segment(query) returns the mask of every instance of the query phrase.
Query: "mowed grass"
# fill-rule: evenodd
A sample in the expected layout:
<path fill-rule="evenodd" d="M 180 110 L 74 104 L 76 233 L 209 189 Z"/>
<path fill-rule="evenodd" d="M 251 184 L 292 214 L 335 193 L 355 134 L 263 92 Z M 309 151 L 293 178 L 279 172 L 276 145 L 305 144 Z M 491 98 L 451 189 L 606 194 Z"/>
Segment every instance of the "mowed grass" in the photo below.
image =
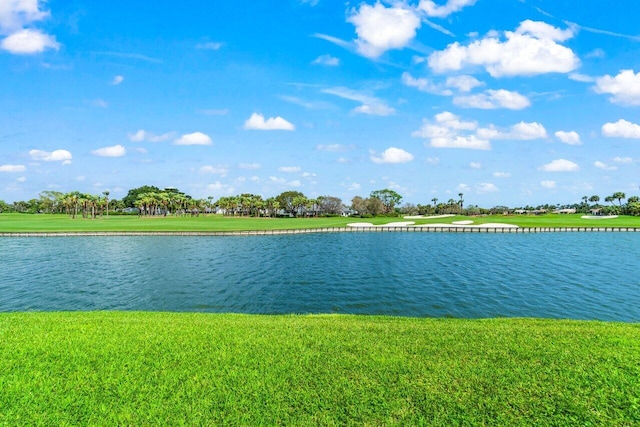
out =
<path fill-rule="evenodd" d="M 106 312 L 73 312 L 65 313 L 0 313 L 0 425 L 447 425 L 607 425 L 628 426 L 640 424 L 640 324 L 524 319 L 457 320 L 329 315 L 267 316 L 176 313 Z"/>
<path fill-rule="evenodd" d="M 406 220 L 402 218 L 388 218 L 384 217 L 370 218 L 267 218 L 225 217 L 221 215 L 202 215 L 198 217 L 160 217 L 112 216 L 95 219 L 70 218 L 66 215 L 52 215 L 12 214 L 2 213 L 0 217 L 0 232 L 79 232 L 124 231 L 158 232 L 165 231 L 236 231 L 302 229 L 334 227 L 346 227 L 349 222 L 366 222 L 379 225 Z M 473 220 L 474 224 L 491 223 L 515 224 L 524 227 L 633 227 L 640 228 L 640 217 L 623 216 L 613 219 L 583 219 L 580 214 L 572 215 L 557 215 L 550 214 L 538 216 L 507 216 L 497 215 L 481 217 L 468 217 L 460 216 L 431 219 L 412 219 L 417 225 L 433 223 L 449 224 L 454 221 Z"/>

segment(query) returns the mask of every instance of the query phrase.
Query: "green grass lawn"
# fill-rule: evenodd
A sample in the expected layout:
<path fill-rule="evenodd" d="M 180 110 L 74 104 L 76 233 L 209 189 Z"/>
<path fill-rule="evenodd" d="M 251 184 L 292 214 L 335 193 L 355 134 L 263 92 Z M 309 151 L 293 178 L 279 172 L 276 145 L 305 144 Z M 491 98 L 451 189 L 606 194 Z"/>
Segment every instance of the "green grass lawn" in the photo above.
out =
<path fill-rule="evenodd" d="M 609 425 L 628 426 L 640 424 L 640 324 L 523 319 L 460 320 L 326 315 L 292 316 L 264 316 L 176 313 L 107 312 L 72 312 L 64 313 L 0 313 L 0 425 L 436 425 Z"/>
<path fill-rule="evenodd" d="M 95 219 L 72 219 L 66 215 L 48 215 L 12 214 L 2 213 L 0 217 L 0 232 L 37 232 L 150 231 L 235 231 L 258 230 L 302 229 L 332 227 L 344 227 L 351 222 L 368 222 L 378 225 L 405 220 L 401 218 L 282 218 L 274 219 L 268 218 L 224 217 L 220 215 L 214 215 L 195 217 L 163 217 L 153 218 L 133 216 L 112 216 Z M 473 220 L 475 224 L 488 223 L 499 223 L 514 224 L 523 227 L 640 227 L 640 217 L 622 216 L 616 219 L 594 220 L 581 219 L 581 215 L 555 215 L 549 214 L 540 216 L 504 216 L 500 215 L 472 218 L 460 216 L 436 219 L 415 219 L 416 224 L 441 223 L 449 223 L 460 220 Z"/>

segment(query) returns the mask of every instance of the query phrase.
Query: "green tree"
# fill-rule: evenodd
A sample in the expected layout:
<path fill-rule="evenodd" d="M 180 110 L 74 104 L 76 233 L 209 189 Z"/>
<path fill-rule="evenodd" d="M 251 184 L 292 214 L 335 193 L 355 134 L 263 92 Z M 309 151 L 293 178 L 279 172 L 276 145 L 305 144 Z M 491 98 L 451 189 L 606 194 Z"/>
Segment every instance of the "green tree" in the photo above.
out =
<path fill-rule="evenodd" d="M 281 209 L 284 209 L 286 213 L 291 214 L 295 216 L 296 214 L 296 209 L 297 205 L 293 201 L 300 202 L 301 199 L 296 200 L 296 198 L 305 198 L 304 194 L 300 192 L 296 191 L 286 191 L 277 196 L 276 197 Z"/>
<path fill-rule="evenodd" d="M 385 189 L 381 190 L 377 190 L 370 193 L 370 198 L 374 198 L 380 200 L 384 207 L 383 212 L 388 214 L 394 211 L 395 206 L 399 204 L 402 199 L 401 195 L 394 191 L 389 189 Z"/>
<path fill-rule="evenodd" d="M 354 196 L 351 201 L 351 209 L 355 211 L 360 215 L 368 213 L 367 209 L 366 200 L 359 196 Z"/>
<path fill-rule="evenodd" d="M 321 213 L 326 214 L 331 214 L 333 215 L 342 213 L 343 207 L 343 203 L 341 199 L 337 197 L 331 196 L 321 196 L 317 198 L 320 208 Z"/>
<path fill-rule="evenodd" d="M 136 201 L 140 194 L 149 193 L 157 193 L 161 191 L 158 187 L 145 185 L 145 186 L 140 187 L 129 190 L 126 196 L 122 200 L 126 208 L 127 207 L 136 207 Z"/>

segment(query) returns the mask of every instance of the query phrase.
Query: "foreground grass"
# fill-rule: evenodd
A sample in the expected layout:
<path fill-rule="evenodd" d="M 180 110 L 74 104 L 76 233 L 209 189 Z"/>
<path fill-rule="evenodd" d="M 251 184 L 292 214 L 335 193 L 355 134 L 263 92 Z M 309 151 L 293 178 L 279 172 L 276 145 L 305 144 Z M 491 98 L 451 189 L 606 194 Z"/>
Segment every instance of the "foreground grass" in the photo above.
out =
<path fill-rule="evenodd" d="M 298 316 L 268 316 L 118 312 L 64 313 L 0 313 L 0 425 L 27 425 L 351 425 L 638 425 L 640 421 L 640 325 L 632 324 L 522 319 L 469 320 L 342 316 L 330 315 Z"/>
<path fill-rule="evenodd" d="M 369 218 L 365 219 L 355 218 L 256 218 L 226 217 L 219 215 L 214 215 L 195 217 L 177 217 L 141 218 L 137 216 L 111 216 L 93 220 L 80 218 L 72 219 L 66 215 L 48 215 L 12 214 L 2 213 L 0 217 L 0 232 L 83 232 L 106 231 L 232 231 L 302 229 L 332 227 L 343 227 L 352 222 L 367 222 L 377 225 L 381 225 L 404 220 L 400 218 Z M 445 218 L 412 220 L 417 224 L 440 223 L 449 224 L 454 221 L 472 219 L 475 224 L 490 223 L 500 223 L 513 224 L 525 227 L 640 227 L 640 217 L 622 216 L 614 219 L 594 220 L 582 219 L 580 214 L 572 215 L 549 215 L 536 216 L 506 216 L 498 215 L 472 218 L 460 216 Z"/>

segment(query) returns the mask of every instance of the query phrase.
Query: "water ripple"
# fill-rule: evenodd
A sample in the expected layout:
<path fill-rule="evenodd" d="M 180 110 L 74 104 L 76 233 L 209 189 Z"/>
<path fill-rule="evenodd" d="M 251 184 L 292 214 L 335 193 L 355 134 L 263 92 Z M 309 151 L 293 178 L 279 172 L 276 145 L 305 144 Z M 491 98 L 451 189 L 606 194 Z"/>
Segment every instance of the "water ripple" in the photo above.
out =
<path fill-rule="evenodd" d="M 640 280 L 637 273 L 640 266 L 640 235 L 635 233 L 557 233 L 521 235 L 500 234 L 396 233 L 356 233 L 229 237 L 126 237 L 0 238 L 0 311 L 45 310 L 147 310 L 266 313 L 345 313 L 443 317 L 538 317 L 640 321 Z"/>

